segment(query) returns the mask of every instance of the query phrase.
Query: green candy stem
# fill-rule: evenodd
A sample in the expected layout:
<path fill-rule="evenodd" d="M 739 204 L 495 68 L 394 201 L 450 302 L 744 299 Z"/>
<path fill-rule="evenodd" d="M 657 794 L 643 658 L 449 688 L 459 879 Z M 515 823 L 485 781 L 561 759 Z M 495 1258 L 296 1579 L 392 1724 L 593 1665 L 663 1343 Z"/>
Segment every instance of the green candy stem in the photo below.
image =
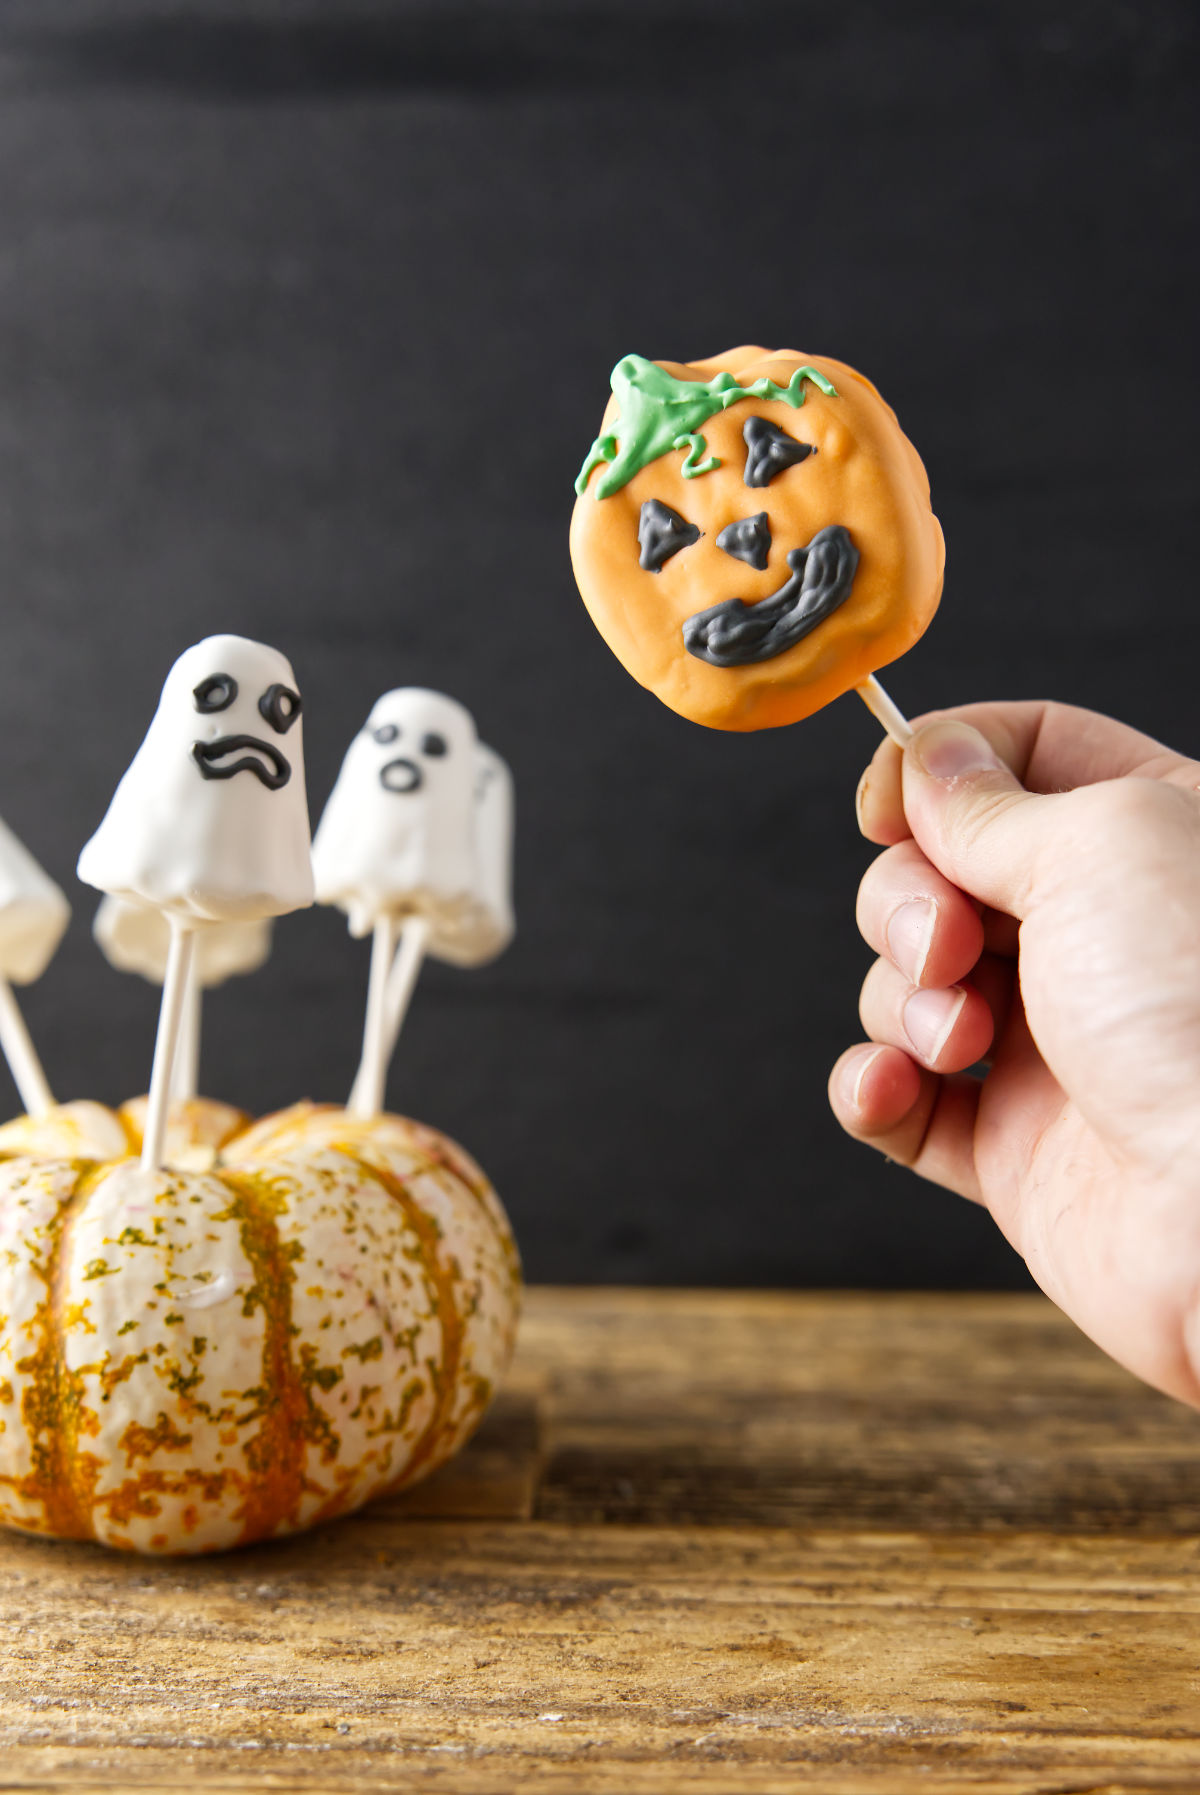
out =
<path fill-rule="evenodd" d="M 593 441 L 575 483 L 576 493 L 582 494 L 596 465 L 609 464 L 595 488 L 599 500 L 615 494 L 645 466 L 674 449 L 688 447 L 683 472 L 690 479 L 721 465 L 714 455 L 702 460 L 707 445 L 699 429 L 714 414 L 749 398 L 783 401 L 797 409 L 805 403 L 807 381 L 827 396 L 838 397 L 835 387 L 817 369 L 807 366 L 795 370 L 785 388 L 764 376 L 743 387 L 729 371 L 721 371 L 708 382 L 679 380 L 655 363 L 631 354 L 621 359 L 612 372 L 611 385 L 619 407 L 614 429 Z"/>
<path fill-rule="evenodd" d="M 713 471 L 721 465 L 720 459 L 713 454 L 709 454 L 706 459 L 700 459 L 707 445 L 703 436 L 697 433 L 683 433 L 675 438 L 672 445 L 674 449 L 689 449 L 681 470 L 685 479 L 691 479 L 708 472 Z"/>

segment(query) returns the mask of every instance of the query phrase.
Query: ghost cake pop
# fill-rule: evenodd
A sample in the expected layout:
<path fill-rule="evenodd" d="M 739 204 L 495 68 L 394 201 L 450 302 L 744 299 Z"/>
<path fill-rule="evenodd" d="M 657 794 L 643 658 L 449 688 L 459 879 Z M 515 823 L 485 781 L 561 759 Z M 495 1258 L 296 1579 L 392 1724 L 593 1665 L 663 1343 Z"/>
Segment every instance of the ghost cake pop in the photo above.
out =
<path fill-rule="evenodd" d="M 235 635 L 210 637 L 185 651 L 171 668 L 147 736 L 122 779 L 101 825 L 79 856 L 78 876 L 104 892 L 163 912 L 171 932 L 141 1160 L 147 1170 L 160 1166 L 172 1076 L 197 930 L 211 923 L 245 922 L 289 913 L 314 901 L 302 744 L 301 699 L 290 663 L 276 650 Z"/>
<path fill-rule="evenodd" d="M 471 714 L 454 699 L 422 688 L 400 688 L 381 696 L 349 748 L 313 841 L 317 901 L 345 910 L 352 935 L 373 935 L 362 1060 L 351 1100 L 354 1113 L 370 1117 L 381 1108 L 388 1057 L 387 984 L 400 934 L 410 992 L 433 929 L 452 930 L 472 913 L 477 885 L 474 808 L 477 739 Z"/>
<path fill-rule="evenodd" d="M 172 1098 L 182 1102 L 195 1098 L 197 1087 L 203 991 L 224 983 L 227 979 L 257 971 L 270 955 L 272 924 L 267 918 L 208 924 L 197 930 L 172 1085 Z M 93 920 L 93 936 L 111 965 L 118 970 L 135 973 L 160 986 L 165 982 L 172 930 L 164 914 L 153 907 L 113 896 L 104 897 Z"/>
<path fill-rule="evenodd" d="M 284 914 L 312 903 L 313 890 L 302 749 L 301 701 L 290 664 L 275 650 L 236 636 L 213 636 L 188 649 L 171 668 L 148 733 L 118 787 L 103 821 L 79 857 L 79 878 L 103 891 L 151 906 L 189 922 L 229 921 Z"/>
<path fill-rule="evenodd" d="M 512 899 L 512 864 L 514 821 L 513 780 L 507 764 L 495 750 L 480 742 L 476 746 L 474 794 L 475 885 L 469 906 L 433 920 L 424 931 L 411 923 L 401 929 L 401 938 L 388 978 L 386 990 L 386 1058 L 393 1056 L 425 955 L 468 970 L 495 960 L 510 945 L 515 929 Z M 357 1081 L 350 1102 L 354 1108 L 363 1096 Z"/>
<path fill-rule="evenodd" d="M 420 688 L 401 688 L 382 695 L 348 750 L 316 832 L 312 851 L 317 901 L 344 909 L 353 935 L 367 935 L 381 914 L 414 914 L 445 921 L 468 909 L 476 881 L 473 825 L 476 731 L 470 713 L 454 699 Z"/>
<path fill-rule="evenodd" d="M 921 461 L 878 391 L 856 370 L 828 358 L 745 346 L 692 365 L 626 356 L 612 372 L 612 399 L 577 480 L 570 546 L 577 583 L 594 622 L 629 673 L 680 714 L 717 729 L 745 731 L 797 722 L 848 690 L 857 690 L 890 732 L 903 739 L 909 728 L 873 674 L 914 645 L 934 615 L 941 593 L 945 549 Z"/>
<path fill-rule="evenodd" d="M 41 976 L 57 948 L 70 918 L 70 906 L 62 892 L 5 824 L 0 821 L 0 1043 L 11 1070 L 23 1106 L 30 1116 L 41 1116 L 54 1107 L 54 1099 L 11 988 L 13 983 L 30 984 Z"/>

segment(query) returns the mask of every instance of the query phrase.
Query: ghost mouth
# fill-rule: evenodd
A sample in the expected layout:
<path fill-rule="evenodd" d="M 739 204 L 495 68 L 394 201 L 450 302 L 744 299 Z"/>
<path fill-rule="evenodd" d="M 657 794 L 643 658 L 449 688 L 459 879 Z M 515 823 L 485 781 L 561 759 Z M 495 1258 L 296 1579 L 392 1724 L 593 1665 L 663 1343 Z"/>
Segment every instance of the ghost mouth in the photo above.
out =
<path fill-rule="evenodd" d="M 244 771 L 252 772 L 266 788 L 275 791 L 287 784 L 291 775 L 291 766 L 278 750 L 269 743 L 245 734 L 222 736 L 207 742 L 194 742 L 192 753 L 202 776 L 207 779 L 229 779 Z M 226 758 L 240 753 L 241 757 L 235 760 Z"/>
<path fill-rule="evenodd" d="M 409 794 L 419 789 L 423 782 L 423 773 L 417 763 L 407 757 L 401 756 L 388 761 L 380 770 L 379 775 L 380 783 L 386 791 L 396 794 Z"/>
<path fill-rule="evenodd" d="M 735 597 L 688 617 L 681 627 L 687 652 L 721 669 L 765 661 L 784 653 L 824 621 L 849 596 L 860 557 L 847 529 L 834 524 L 819 531 L 806 546 L 790 551 L 786 558 L 792 576 L 774 593 L 751 605 Z"/>

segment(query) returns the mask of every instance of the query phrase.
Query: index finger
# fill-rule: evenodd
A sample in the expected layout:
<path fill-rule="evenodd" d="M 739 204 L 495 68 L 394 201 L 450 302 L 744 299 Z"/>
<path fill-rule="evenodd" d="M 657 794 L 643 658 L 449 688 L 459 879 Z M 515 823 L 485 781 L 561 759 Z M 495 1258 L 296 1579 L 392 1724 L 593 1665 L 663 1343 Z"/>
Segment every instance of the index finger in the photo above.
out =
<path fill-rule="evenodd" d="M 980 703 L 926 714 L 914 720 L 914 729 L 935 720 L 954 717 L 978 729 L 1030 792 L 1048 793 L 1127 776 L 1159 779 L 1200 791 L 1200 764 L 1170 750 L 1152 738 L 1101 714 L 1051 701 Z M 860 829 L 868 840 L 888 847 L 911 837 L 901 800 L 901 752 L 886 738 L 879 746 L 860 783 L 856 800 Z"/>

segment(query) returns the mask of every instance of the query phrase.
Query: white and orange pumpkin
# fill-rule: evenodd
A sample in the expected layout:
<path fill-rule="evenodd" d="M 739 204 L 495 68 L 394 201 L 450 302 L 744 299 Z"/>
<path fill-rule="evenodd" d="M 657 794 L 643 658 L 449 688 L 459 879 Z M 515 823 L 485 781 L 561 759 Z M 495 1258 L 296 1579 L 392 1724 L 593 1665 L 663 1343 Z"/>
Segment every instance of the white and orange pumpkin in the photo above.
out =
<path fill-rule="evenodd" d="M 138 1164 L 144 1099 L 115 1112 L 84 1102 L 0 1126 L 0 1524 L 147 1553 L 204 1553 L 309 1528 L 427 1476 L 460 1447 L 478 1423 L 514 1347 L 520 1290 L 519 1257 L 502 1207 L 482 1170 L 442 1133 L 392 1114 L 359 1122 L 340 1109 L 302 1104 L 254 1123 L 233 1108 L 201 1099 L 175 1107 L 163 1171 L 147 1175 Z"/>

